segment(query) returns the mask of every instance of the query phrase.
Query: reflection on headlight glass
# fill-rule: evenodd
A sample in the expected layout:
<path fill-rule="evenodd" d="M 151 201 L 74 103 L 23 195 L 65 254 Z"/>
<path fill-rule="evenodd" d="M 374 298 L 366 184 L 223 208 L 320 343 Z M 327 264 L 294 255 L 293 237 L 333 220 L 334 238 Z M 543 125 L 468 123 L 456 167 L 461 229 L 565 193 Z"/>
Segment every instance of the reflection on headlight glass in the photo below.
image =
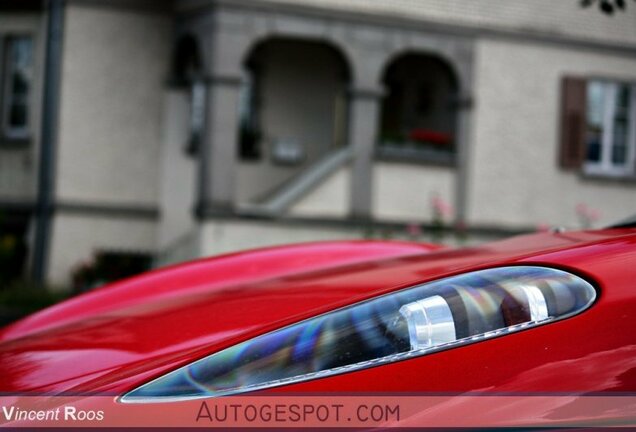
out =
<path fill-rule="evenodd" d="M 519 266 L 490 269 L 453 277 L 396 292 L 313 318 L 241 343 L 211 355 L 144 385 L 123 396 L 121 402 L 149 402 L 214 396 L 238 393 L 277 386 L 364 368 L 379 364 L 405 359 L 515 331 L 572 315 L 585 309 L 594 301 L 596 293 L 593 287 L 581 278 L 563 271 L 541 267 Z"/>

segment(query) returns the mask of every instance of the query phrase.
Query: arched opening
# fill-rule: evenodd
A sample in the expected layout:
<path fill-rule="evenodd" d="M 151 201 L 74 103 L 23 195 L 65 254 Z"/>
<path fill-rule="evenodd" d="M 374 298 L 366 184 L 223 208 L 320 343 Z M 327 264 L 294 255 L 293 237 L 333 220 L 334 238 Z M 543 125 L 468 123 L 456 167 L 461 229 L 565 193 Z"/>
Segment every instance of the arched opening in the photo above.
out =
<path fill-rule="evenodd" d="M 258 200 L 300 171 L 335 149 L 346 144 L 348 107 L 347 96 L 350 74 L 346 60 L 338 49 L 326 42 L 286 38 L 270 38 L 258 44 L 251 50 L 244 63 L 244 83 L 239 100 L 240 124 L 239 157 L 246 179 L 258 177 L 259 181 L 239 180 L 239 200 L 248 201 Z"/>
<path fill-rule="evenodd" d="M 398 57 L 389 64 L 384 73 L 383 80 L 387 93 L 382 105 L 379 146 L 380 155 L 415 158 L 449 165 L 454 162 L 457 147 L 456 138 L 458 83 L 451 67 L 447 62 L 435 56 L 409 53 Z"/>

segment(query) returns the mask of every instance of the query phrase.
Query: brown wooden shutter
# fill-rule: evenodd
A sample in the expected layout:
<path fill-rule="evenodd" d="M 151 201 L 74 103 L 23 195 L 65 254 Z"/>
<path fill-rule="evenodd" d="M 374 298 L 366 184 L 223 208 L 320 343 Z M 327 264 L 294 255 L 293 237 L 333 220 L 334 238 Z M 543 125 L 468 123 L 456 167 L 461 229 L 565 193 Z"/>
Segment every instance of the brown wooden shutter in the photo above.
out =
<path fill-rule="evenodd" d="M 585 145 L 586 113 L 586 80 L 579 77 L 564 77 L 561 86 L 561 129 L 559 158 L 561 168 L 572 169 L 579 168 L 583 162 Z"/>

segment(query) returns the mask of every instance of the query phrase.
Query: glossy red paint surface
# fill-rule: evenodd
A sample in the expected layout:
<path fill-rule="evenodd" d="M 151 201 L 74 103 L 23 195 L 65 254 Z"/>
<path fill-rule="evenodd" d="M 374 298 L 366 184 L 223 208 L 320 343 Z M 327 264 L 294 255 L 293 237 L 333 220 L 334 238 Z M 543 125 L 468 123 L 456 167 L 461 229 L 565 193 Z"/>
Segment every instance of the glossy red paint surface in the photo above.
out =
<path fill-rule="evenodd" d="M 518 333 L 409 360 L 279 388 L 275 392 L 338 391 L 456 392 L 461 391 L 517 392 L 579 392 L 636 391 L 636 286 L 636 230 L 612 230 L 524 236 L 475 248 L 435 250 L 431 245 L 385 242 L 320 243 L 236 254 L 163 270 L 107 287 L 53 308 L 7 328 L 0 333 L 0 392 L 85 392 L 120 394 L 164 373 L 206 355 L 268 331 L 387 292 L 466 271 L 503 265 L 526 264 L 551 266 L 571 271 L 593 282 L 600 292 L 596 304 L 579 316 Z"/>

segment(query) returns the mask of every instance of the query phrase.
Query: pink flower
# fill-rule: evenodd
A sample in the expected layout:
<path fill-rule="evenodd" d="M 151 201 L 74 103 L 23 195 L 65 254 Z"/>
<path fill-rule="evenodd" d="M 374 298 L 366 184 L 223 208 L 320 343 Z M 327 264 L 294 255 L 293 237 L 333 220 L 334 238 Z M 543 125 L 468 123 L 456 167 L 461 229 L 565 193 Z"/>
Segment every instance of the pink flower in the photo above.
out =
<path fill-rule="evenodd" d="M 584 203 L 580 203 L 576 205 L 576 212 L 579 217 L 584 228 L 589 228 L 592 223 L 597 221 L 601 218 L 601 214 L 599 210 L 589 207 Z"/>
<path fill-rule="evenodd" d="M 436 194 L 432 199 L 432 206 L 435 214 L 443 218 L 451 216 L 452 212 L 452 207 L 445 201 Z"/>

